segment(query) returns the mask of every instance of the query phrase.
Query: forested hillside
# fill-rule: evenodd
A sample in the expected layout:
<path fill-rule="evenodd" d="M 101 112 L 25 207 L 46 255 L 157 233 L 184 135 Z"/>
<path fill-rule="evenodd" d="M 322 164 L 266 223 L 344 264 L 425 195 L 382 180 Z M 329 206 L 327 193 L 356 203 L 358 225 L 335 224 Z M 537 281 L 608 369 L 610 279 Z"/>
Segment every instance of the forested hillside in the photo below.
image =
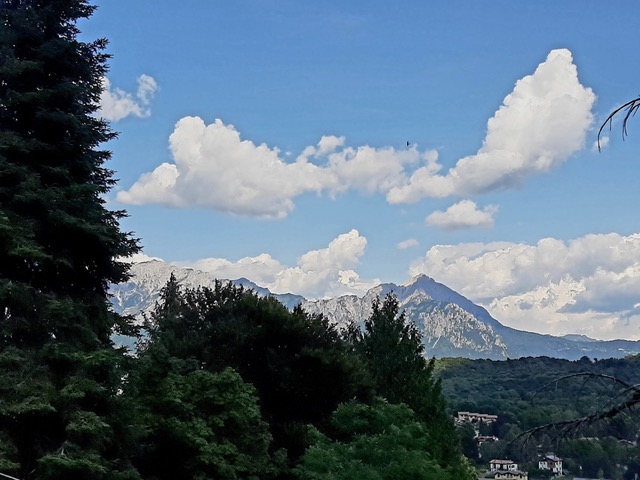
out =
<path fill-rule="evenodd" d="M 498 437 L 500 441 L 493 443 L 484 443 L 479 449 L 473 438 L 474 432 L 468 425 L 459 428 L 466 456 L 481 463 L 490 458 L 510 457 L 534 465 L 539 455 L 551 451 L 565 458 L 565 466 L 577 476 L 581 472 L 595 478 L 600 470 L 608 478 L 634 478 L 632 474 L 639 473 L 640 458 L 636 444 L 640 430 L 640 413 L 635 408 L 625 409 L 603 420 L 591 419 L 585 422 L 572 421 L 605 412 L 633 397 L 636 390 L 632 387 L 640 383 L 640 358 L 593 360 L 586 357 L 577 361 L 571 361 L 542 357 L 502 361 L 454 359 L 443 359 L 436 362 L 436 375 L 442 382 L 443 391 L 453 414 L 459 411 L 479 412 L 498 415 L 498 420 L 493 424 L 480 426 L 481 434 Z M 549 423 L 531 438 L 523 433 Z"/>

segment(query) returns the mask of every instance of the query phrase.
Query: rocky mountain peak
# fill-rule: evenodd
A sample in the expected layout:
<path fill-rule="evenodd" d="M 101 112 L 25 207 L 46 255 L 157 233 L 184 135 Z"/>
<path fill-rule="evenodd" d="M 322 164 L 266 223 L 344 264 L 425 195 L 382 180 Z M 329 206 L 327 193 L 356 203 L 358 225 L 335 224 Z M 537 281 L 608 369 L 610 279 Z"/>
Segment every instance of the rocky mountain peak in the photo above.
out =
<path fill-rule="evenodd" d="M 575 360 L 585 356 L 604 358 L 622 357 L 640 352 L 640 343 L 622 340 L 607 342 L 570 335 L 565 338 L 539 334 L 517 330 L 504 326 L 484 309 L 445 285 L 424 274 L 420 274 L 400 285 L 388 283 L 379 285 L 371 289 L 362 296 L 350 295 L 314 301 L 306 301 L 303 297 L 291 294 L 277 295 L 245 278 L 233 281 L 263 296 L 269 295 L 276 298 L 289 308 L 300 305 L 311 314 L 322 314 L 338 326 L 343 326 L 351 322 L 362 323 L 371 314 L 372 304 L 376 297 L 383 297 L 392 291 L 398 298 L 399 306 L 421 331 L 427 356 L 502 359 L 529 356 L 545 356 Z M 172 273 L 183 287 L 212 287 L 216 281 L 211 274 L 191 269 L 183 268 L 155 260 L 133 265 L 130 271 L 132 277 L 125 283 L 112 286 L 110 290 L 114 309 L 119 312 L 136 316 L 153 309 L 161 291 Z"/>

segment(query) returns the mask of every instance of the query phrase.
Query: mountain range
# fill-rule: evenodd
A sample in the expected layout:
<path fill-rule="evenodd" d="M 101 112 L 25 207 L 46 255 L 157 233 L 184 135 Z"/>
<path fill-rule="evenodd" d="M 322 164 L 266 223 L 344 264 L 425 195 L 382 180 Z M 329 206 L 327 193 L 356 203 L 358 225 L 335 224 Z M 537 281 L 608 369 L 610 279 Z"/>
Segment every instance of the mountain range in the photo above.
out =
<path fill-rule="evenodd" d="M 290 309 L 299 304 L 308 312 L 322 314 L 339 327 L 346 326 L 351 320 L 361 324 L 370 314 L 373 300 L 392 292 L 398 297 L 400 307 L 422 332 L 426 355 L 437 358 L 448 357 L 483 358 L 497 360 L 534 356 L 544 356 L 574 360 L 586 356 L 592 358 L 617 358 L 640 353 L 640 342 L 623 340 L 603 341 L 591 339 L 582 335 L 552 336 L 517 330 L 503 325 L 480 306 L 475 304 L 455 291 L 425 275 L 420 275 L 401 285 L 386 283 L 370 289 L 364 296 L 346 295 L 330 299 L 310 301 L 299 295 L 287 294 L 274 294 L 244 278 L 231 281 L 250 289 L 260 296 L 273 296 Z M 154 308 L 162 289 L 172 273 L 183 287 L 213 287 L 215 280 L 209 273 L 179 267 L 155 260 L 132 265 L 130 278 L 127 282 L 111 286 L 110 292 L 114 308 L 117 312 L 138 317 Z"/>

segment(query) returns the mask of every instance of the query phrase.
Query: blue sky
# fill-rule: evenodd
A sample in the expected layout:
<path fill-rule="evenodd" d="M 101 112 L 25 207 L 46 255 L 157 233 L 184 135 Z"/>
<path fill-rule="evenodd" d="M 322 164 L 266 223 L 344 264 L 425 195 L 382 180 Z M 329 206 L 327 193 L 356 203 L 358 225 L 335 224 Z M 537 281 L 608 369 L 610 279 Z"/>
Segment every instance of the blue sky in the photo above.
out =
<path fill-rule="evenodd" d="M 379 281 L 399 283 L 423 272 L 484 306 L 503 324 L 544 333 L 583 333 L 596 338 L 640 338 L 640 217 L 637 213 L 640 127 L 630 123 L 629 136 L 623 143 L 619 121 L 607 135 L 601 154 L 594 149 L 598 128 L 613 108 L 637 95 L 638 67 L 630 54 L 638 50 L 640 39 L 630 24 L 633 2 L 570 1 L 316 2 L 253 0 L 229 2 L 190 1 L 185 3 L 100 1 L 94 17 L 80 24 L 83 39 L 108 38 L 111 58 L 100 112 L 121 135 L 108 146 L 119 183 L 108 199 L 109 207 L 129 210 L 123 227 L 141 238 L 145 256 L 209 271 L 222 278 L 246 277 L 275 291 L 319 297 L 362 292 Z"/>

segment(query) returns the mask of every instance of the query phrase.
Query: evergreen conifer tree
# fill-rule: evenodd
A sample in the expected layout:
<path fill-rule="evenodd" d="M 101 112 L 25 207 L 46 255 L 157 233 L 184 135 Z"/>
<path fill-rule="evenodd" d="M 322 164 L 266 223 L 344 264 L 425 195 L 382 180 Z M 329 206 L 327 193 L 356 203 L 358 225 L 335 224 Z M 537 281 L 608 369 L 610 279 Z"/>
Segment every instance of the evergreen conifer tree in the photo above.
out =
<path fill-rule="evenodd" d="M 23 479 L 112 479 L 137 477 L 121 454 L 125 437 L 118 404 L 124 356 L 113 348 L 111 333 L 131 328 L 127 321 L 110 310 L 107 292 L 109 283 L 125 280 L 128 267 L 117 259 L 137 252 L 137 241 L 120 229 L 119 222 L 125 212 L 107 210 L 103 196 L 114 184 L 111 171 L 103 166 L 111 154 L 98 146 L 116 136 L 105 121 L 95 117 L 106 69 L 105 39 L 87 43 L 78 40 L 77 20 L 89 17 L 95 9 L 84 0 L 0 0 L 0 472 Z"/>
<path fill-rule="evenodd" d="M 383 300 L 377 299 L 373 302 L 371 316 L 365 320 L 362 330 L 358 325 L 352 323 L 345 334 L 369 368 L 376 386 L 376 393 L 392 403 L 404 403 L 415 412 L 417 419 L 425 423 L 434 442 L 433 454 L 442 467 L 447 468 L 459 462 L 461 452 L 452 418 L 447 410 L 440 382 L 433 377 L 434 361 L 425 360 L 421 332 L 406 316 L 404 311 L 400 311 L 398 299 L 394 294 L 388 294 Z"/>

